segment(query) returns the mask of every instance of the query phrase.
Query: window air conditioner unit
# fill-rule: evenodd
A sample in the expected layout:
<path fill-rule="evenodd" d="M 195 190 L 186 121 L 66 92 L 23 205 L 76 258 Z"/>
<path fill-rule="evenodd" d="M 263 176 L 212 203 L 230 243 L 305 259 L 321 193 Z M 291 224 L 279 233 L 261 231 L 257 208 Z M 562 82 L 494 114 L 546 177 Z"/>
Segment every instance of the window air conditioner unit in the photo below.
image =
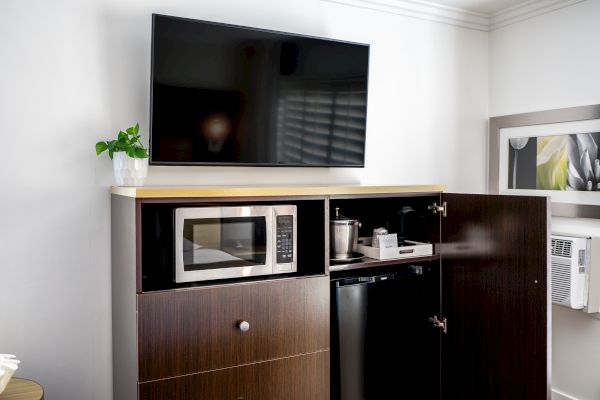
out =
<path fill-rule="evenodd" d="M 580 310 L 587 313 L 600 313 L 600 237 L 579 236 L 562 234 L 552 234 L 551 267 L 552 303 Z"/>
<path fill-rule="evenodd" d="M 551 248 L 551 263 L 552 303 L 559 305 L 569 307 L 573 309 L 582 309 L 587 306 L 588 298 L 588 283 L 589 269 L 591 238 L 587 237 L 564 236 L 553 234 Z"/>

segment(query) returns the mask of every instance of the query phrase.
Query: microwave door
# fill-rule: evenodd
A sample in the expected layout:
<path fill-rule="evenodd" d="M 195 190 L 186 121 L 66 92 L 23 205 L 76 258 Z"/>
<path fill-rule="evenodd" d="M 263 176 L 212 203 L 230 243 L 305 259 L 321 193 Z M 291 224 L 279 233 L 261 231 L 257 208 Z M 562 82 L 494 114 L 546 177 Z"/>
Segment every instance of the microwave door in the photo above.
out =
<path fill-rule="evenodd" d="M 175 278 L 176 282 L 185 282 L 233 278 L 269 274 L 272 256 L 268 250 L 271 246 L 268 231 L 272 223 L 272 211 L 267 207 L 253 207 L 193 208 L 176 209 L 176 259 Z"/>

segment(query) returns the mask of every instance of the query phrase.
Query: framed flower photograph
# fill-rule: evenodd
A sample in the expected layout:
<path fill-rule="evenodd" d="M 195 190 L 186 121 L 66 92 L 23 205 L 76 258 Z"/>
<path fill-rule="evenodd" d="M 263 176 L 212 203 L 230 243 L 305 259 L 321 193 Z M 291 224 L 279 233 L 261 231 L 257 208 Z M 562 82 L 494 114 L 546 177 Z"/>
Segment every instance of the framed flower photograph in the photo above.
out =
<path fill-rule="evenodd" d="M 490 118 L 488 167 L 489 185 L 488 189 L 489 193 L 510 194 L 539 195 L 552 197 L 553 209 L 566 208 L 573 210 L 572 214 L 592 213 L 595 218 L 600 217 L 600 188 L 600 105 L 585 106 L 497 117 Z"/>

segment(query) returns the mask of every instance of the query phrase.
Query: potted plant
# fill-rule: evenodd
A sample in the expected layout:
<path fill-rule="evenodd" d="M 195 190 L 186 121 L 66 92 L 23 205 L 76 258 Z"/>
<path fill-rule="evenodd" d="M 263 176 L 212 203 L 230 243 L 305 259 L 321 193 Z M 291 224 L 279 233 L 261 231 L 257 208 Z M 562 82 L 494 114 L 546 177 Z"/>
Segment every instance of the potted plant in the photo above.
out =
<path fill-rule="evenodd" d="M 99 155 L 107 150 L 109 156 L 113 161 L 114 174 L 117 186 L 143 186 L 147 175 L 149 154 L 140 141 L 139 128 L 139 123 L 134 126 L 128 128 L 124 131 L 119 131 L 116 139 L 109 141 L 101 141 L 95 144 L 96 154 Z"/>

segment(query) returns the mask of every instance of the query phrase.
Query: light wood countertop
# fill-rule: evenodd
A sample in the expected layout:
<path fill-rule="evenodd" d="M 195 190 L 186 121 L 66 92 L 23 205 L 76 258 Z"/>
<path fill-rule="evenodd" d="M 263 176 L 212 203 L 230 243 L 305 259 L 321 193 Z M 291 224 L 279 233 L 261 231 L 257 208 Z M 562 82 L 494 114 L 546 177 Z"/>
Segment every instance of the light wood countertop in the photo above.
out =
<path fill-rule="evenodd" d="M 242 186 L 238 187 L 228 186 L 219 187 L 215 186 L 208 187 L 196 186 L 169 187 L 157 186 L 135 187 L 111 187 L 111 193 L 117 195 L 136 198 L 191 198 L 196 197 L 200 198 L 213 197 L 257 197 L 280 196 L 341 195 L 368 194 L 420 193 L 438 193 L 446 190 L 446 185 L 433 184 L 431 185 L 412 185 L 390 186 L 351 185 L 293 186 Z"/>

